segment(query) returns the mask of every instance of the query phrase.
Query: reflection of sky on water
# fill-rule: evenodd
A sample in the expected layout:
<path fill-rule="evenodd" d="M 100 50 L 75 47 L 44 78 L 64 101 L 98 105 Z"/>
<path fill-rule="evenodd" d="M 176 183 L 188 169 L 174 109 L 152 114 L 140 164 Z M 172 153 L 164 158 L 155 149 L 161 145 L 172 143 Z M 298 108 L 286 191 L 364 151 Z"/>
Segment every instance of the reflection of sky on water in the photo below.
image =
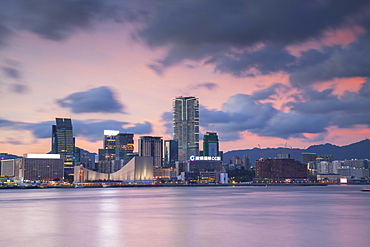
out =
<path fill-rule="evenodd" d="M 200 187 L 182 188 L 129 188 L 16 190 L 1 191 L 0 204 L 0 218 L 7 223 L 0 232 L 0 242 L 11 243 L 11 246 L 34 246 L 38 245 L 59 246 L 61 242 L 66 246 L 223 246 L 231 245 L 238 246 L 335 246 L 363 246 L 370 242 L 370 216 L 369 193 L 360 193 L 360 186 L 294 187 L 271 187 L 267 189 L 260 187 L 233 187 L 211 188 Z"/>

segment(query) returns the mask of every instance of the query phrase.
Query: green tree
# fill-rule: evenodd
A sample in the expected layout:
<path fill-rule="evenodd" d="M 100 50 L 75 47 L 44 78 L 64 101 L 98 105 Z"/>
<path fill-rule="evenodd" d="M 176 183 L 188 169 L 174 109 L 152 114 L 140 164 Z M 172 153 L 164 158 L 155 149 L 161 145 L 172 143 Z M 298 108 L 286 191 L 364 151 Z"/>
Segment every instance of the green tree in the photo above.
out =
<path fill-rule="evenodd" d="M 253 170 L 235 169 L 236 170 L 232 170 L 228 171 L 228 175 L 230 179 L 231 180 L 232 180 L 239 183 L 240 182 L 245 182 L 252 181 L 255 176 L 255 172 Z"/>

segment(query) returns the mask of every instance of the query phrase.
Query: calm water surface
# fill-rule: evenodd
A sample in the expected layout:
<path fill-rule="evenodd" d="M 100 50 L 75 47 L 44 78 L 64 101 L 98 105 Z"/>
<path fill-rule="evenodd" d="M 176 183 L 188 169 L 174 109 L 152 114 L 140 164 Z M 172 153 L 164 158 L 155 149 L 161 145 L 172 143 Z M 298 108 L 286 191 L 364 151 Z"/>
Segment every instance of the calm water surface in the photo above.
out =
<path fill-rule="evenodd" d="M 240 187 L 128 188 L 106 188 L 11 190 L 0 190 L 0 246 L 131 246 L 135 247 L 160 246 L 164 247 L 173 246 L 289 246 L 370 246 L 370 193 L 360 191 L 361 186 L 341 186 L 312 187 Z"/>

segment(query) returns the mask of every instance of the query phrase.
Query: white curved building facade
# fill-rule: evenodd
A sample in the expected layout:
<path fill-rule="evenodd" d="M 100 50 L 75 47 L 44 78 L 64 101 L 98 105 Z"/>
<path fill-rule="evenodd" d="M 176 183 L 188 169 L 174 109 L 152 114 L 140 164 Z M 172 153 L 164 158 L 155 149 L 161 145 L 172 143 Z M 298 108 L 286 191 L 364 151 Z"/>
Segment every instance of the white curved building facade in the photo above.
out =
<path fill-rule="evenodd" d="M 97 180 L 115 180 L 132 182 L 135 181 L 153 181 L 153 157 L 137 156 L 131 160 L 123 167 L 115 173 L 101 173 L 90 170 L 81 166 L 74 166 L 74 183 L 80 183 Z"/>

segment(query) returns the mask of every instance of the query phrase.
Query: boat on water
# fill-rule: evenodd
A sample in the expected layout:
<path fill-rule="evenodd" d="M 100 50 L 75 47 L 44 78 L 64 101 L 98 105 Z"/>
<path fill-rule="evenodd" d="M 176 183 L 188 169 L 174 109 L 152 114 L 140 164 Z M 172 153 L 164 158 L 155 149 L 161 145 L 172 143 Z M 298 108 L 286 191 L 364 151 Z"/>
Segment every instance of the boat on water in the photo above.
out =
<path fill-rule="evenodd" d="M 84 188 L 85 186 L 81 184 L 75 184 L 74 188 Z"/>
<path fill-rule="evenodd" d="M 370 187 L 363 187 L 361 191 L 366 192 L 370 192 Z"/>

